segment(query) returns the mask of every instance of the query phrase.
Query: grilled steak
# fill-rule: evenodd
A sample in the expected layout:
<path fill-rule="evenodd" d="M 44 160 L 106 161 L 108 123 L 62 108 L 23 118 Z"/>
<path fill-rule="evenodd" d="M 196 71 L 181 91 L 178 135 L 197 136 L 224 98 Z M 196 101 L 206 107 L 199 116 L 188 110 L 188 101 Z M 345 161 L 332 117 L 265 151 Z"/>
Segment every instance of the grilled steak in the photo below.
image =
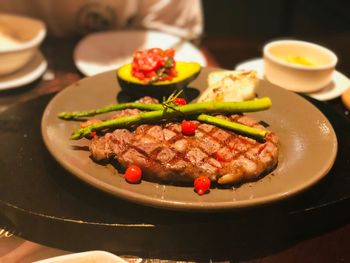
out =
<path fill-rule="evenodd" d="M 251 181 L 260 177 L 275 168 L 278 158 L 278 138 L 272 131 L 268 134 L 265 141 L 261 142 L 208 124 L 199 123 L 194 136 L 187 136 L 181 133 L 181 123 L 171 123 L 157 125 L 140 125 L 135 130 L 119 129 L 99 137 L 95 137 L 91 142 L 90 149 L 93 159 L 97 161 L 108 160 L 114 158 L 125 167 L 136 163 L 143 171 L 143 179 L 153 181 L 176 184 L 191 182 L 200 175 L 207 175 L 211 180 L 223 185 Z M 258 128 L 264 129 L 264 127 L 249 117 L 242 115 L 234 115 L 230 116 L 219 116 L 239 123 Z M 138 112 L 127 112 L 132 115 Z M 124 111 L 120 116 L 126 116 Z"/>

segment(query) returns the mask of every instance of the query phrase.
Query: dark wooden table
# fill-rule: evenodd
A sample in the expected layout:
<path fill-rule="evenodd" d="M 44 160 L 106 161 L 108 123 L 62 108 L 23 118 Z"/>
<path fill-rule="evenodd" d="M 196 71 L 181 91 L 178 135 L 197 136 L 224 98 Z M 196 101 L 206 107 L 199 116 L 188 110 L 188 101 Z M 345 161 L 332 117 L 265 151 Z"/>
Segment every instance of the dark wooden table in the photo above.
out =
<path fill-rule="evenodd" d="M 253 251 L 248 258 L 246 253 L 243 258 L 238 252 L 237 257 L 233 256 L 230 260 L 236 261 L 253 262 L 350 262 L 350 254 L 349 250 L 350 238 L 349 207 L 342 206 L 336 209 L 331 210 L 336 213 L 335 217 L 341 217 L 341 219 L 308 235 L 301 235 L 297 240 L 280 240 L 281 244 L 276 244 L 276 249 L 266 251 L 258 256 Z M 48 70 L 42 77 L 36 81 L 21 88 L 0 92 L 0 108 L 3 110 L 13 105 L 27 101 L 48 93 L 53 93 L 62 90 L 70 84 L 83 77 L 74 65 L 73 56 L 74 47 L 80 39 L 76 38 L 63 39 L 47 38 L 43 44 L 41 49 L 48 62 Z M 231 69 L 238 63 L 248 59 L 261 56 L 261 47 L 270 39 L 266 37 L 256 38 L 210 37 L 208 36 L 202 40 L 201 48 L 206 56 L 210 66 L 218 66 Z M 350 73 L 350 52 L 348 51 L 350 44 L 350 35 L 338 35 L 333 37 L 325 36 L 318 36 L 303 38 L 303 39 L 317 42 L 329 47 L 337 53 L 340 59 L 337 69 L 349 77 Z M 333 109 L 335 114 L 339 114 L 340 117 L 344 119 L 345 123 L 350 124 L 350 120 L 349 113 L 342 104 L 339 98 L 323 102 Z M 350 150 L 345 161 L 350 163 Z M 315 218 L 315 220 L 322 220 L 322 218 Z"/>

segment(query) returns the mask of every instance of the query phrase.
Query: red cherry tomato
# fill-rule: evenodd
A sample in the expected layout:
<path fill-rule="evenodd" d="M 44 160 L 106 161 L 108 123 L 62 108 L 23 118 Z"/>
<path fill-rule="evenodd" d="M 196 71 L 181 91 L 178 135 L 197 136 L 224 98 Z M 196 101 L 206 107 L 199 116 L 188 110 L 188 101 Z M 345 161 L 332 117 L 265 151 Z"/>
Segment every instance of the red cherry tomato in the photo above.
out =
<path fill-rule="evenodd" d="M 144 52 L 145 51 L 138 50 L 136 51 L 135 51 L 133 55 L 134 59 L 141 58 L 143 56 Z"/>
<path fill-rule="evenodd" d="M 185 99 L 183 98 L 176 98 L 175 100 L 175 104 L 180 105 L 186 105 L 187 103 Z"/>
<path fill-rule="evenodd" d="M 197 127 L 195 123 L 191 121 L 189 121 L 183 120 L 181 124 L 182 132 L 183 134 L 188 135 L 194 135 Z"/>
<path fill-rule="evenodd" d="M 92 138 L 96 136 L 97 135 L 96 131 L 94 131 L 92 132 L 88 135 Z"/>
<path fill-rule="evenodd" d="M 164 52 L 164 56 L 167 57 L 174 57 L 175 53 L 175 50 L 173 49 L 166 49 Z"/>
<path fill-rule="evenodd" d="M 194 187 L 196 191 L 199 195 L 203 195 L 204 194 L 209 190 L 211 182 L 209 178 L 206 176 L 200 176 L 196 178 L 194 182 Z"/>
<path fill-rule="evenodd" d="M 158 64 L 158 59 L 157 61 L 156 56 L 152 56 L 146 55 L 148 56 L 143 57 L 138 60 L 138 65 L 140 70 L 145 71 L 151 71 L 155 70 Z"/>
<path fill-rule="evenodd" d="M 152 54 L 152 53 L 155 54 L 159 54 L 160 56 L 164 56 L 164 51 L 162 49 L 158 48 L 152 48 L 148 50 L 147 53 Z"/>
<path fill-rule="evenodd" d="M 142 174 L 142 170 L 136 165 L 130 165 L 127 169 L 125 173 L 125 179 L 127 182 L 135 184 L 135 183 L 139 183 L 141 180 Z"/>

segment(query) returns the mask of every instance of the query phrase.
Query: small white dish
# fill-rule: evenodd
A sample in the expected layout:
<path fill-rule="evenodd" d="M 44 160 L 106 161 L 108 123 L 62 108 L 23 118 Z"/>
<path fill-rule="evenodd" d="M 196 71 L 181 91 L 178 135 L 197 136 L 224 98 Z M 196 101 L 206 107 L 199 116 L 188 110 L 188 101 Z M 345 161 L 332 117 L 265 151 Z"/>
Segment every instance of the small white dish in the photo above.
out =
<path fill-rule="evenodd" d="M 30 61 L 25 66 L 13 73 L 6 75 L 0 77 L 0 91 L 3 90 L 11 89 L 20 87 L 30 83 L 37 79 L 44 73 L 47 68 L 47 62 L 42 53 L 39 50 Z"/>
<path fill-rule="evenodd" d="M 334 71 L 331 82 L 319 91 L 310 93 L 302 93 L 320 101 L 330 100 L 338 97 L 346 90 L 350 87 L 350 80 L 344 75 L 338 71 Z M 245 69 L 252 70 L 256 70 L 259 78 L 263 79 L 264 77 L 263 62 L 262 58 L 255 58 L 243 62 L 237 65 L 234 69 L 240 70 Z"/>
<path fill-rule="evenodd" d="M 316 92 L 331 83 L 332 78 L 338 59 L 336 55 L 332 50 L 317 44 L 298 40 L 287 39 L 281 40 L 272 41 L 263 46 L 263 51 L 264 73 L 266 79 L 270 82 L 291 91 L 307 93 Z"/>
<path fill-rule="evenodd" d="M 206 59 L 200 50 L 190 43 L 185 41 L 183 42 L 179 37 L 160 32 L 152 31 L 109 31 L 90 34 L 82 39 L 77 45 L 74 52 L 74 60 L 77 67 L 84 75 L 89 76 L 95 75 L 99 73 L 119 68 L 122 64 L 131 63 L 133 54 L 135 50 L 142 50 L 157 47 L 164 49 L 177 46 L 175 54 L 175 60 L 191 62 L 196 62 L 203 66 L 207 65 Z"/>
<path fill-rule="evenodd" d="M 117 256 L 111 253 L 104 251 L 97 250 L 95 251 L 90 251 L 70 254 L 46 259 L 38 261 L 35 262 L 38 263 L 86 263 L 90 262 L 99 263 L 128 263 L 128 262 Z"/>
<path fill-rule="evenodd" d="M 33 18 L 20 15 L 8 14 L 0 13 L 0 76 L 4 76 L 13 73 L 21 68 L 28 63 L 35 55 L 39 47 L 46 35 L 46 26 L 42 21 Z"/>

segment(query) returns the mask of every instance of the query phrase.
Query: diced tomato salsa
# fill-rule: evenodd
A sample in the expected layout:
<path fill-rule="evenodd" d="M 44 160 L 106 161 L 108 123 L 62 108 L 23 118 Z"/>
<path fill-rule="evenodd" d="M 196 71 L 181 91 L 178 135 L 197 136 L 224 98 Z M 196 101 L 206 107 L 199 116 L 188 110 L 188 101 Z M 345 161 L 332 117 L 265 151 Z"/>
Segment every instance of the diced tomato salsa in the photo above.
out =
<path fill-rule="evenodd" d="M 133 56 L 132 67 L 132 75 L 137 78 L 148 84 L 154 83 L 158 81 L 171 80 L 177 76 L 177 72 L 175 68 L 176 63 L 174 59 L 175 52 L 174 49 L 167 49 L 163 50 L 159 48 L 152 48 L 152 49 L 141 51 L 143 50 L 138 50 L 134 52 Z"/>

